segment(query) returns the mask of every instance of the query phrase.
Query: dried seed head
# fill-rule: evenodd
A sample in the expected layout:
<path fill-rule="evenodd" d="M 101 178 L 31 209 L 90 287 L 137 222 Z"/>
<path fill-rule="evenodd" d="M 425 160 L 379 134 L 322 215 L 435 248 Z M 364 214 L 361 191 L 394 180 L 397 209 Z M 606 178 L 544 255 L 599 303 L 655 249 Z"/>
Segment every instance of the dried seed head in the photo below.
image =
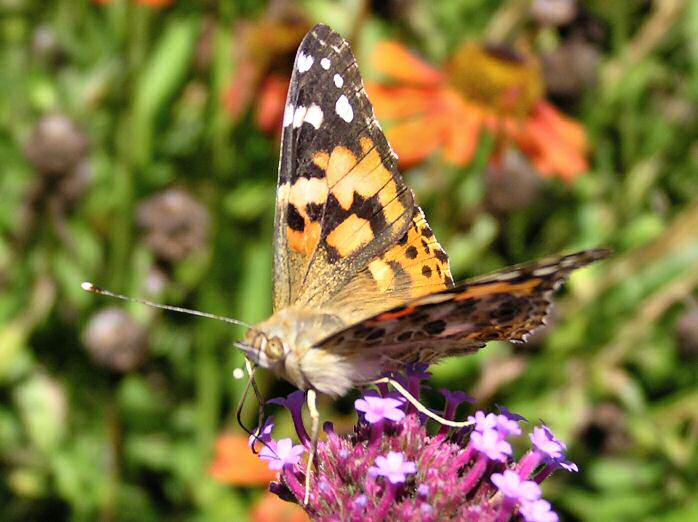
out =
<path fill-rule="evenodd" d="M 93 361 L 98 365 L 119 373 L 125 373 L 136 369 L 146 360 L 148 353 L 148 347 L 147 334 L 144 327 L 137 322 L 131 315 L 119 308 L 113 307 L 102 310 L 94 315 L 89 321 L 84 336 L 84 343 Z"/>
<path fill-rule="evenodd" d="M 88 148 L 88 138 L 71 118 L 59 113 L 53 113 L 45 116 L 39 121 L 26 142 L 24 151 L 29 162 L 41 173 L 47 176 L 60 176 L 69 173 L 85 158 Z"/>
<path fill-rule="evenodd" d="M 196 251 L 204 247 L 208 238 L 210 218 L 206 208 L 185 191 L 177 188 L 170 188 L 152 197 L 141 203 L 137 211 L 138 224 L 144 229 L 146 242 L 160 259 L 171 262 L 179 261 Z"/>
<path fill-rule="evenodd" d="M 496 213 L 506 213 L 528 207 L 536 202 L 541 193 L 541 181 L 538 173 L 521 152 L 512 148 L 507 148 L 498 159 L 491 162 L 485 173 L 486 199 L 487 206 Z"/>
<path fill-rule="evenodd" d="M 575 98 L 580 96 L 584 91 L 593 86 L 597 79 L 601 58 L 601 53 L 595 45 L 580 38 L 573 38 L 565 41 L 553 51 L 543 56 L 543 74 L 548 93 L 553 96 L 563 98 Z"/>

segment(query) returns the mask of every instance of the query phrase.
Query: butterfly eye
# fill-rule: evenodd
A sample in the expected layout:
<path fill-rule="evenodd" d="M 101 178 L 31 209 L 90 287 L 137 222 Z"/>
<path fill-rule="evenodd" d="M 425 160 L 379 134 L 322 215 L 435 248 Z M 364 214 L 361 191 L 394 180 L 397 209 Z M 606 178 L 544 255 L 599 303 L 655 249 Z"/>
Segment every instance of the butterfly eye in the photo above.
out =
<path fill-rule="evenodd" d="M 277 337 L 272 337 L 267 343 L 264 349 L 265 354 L 270 361 L 276 361 L 281 358 L 284 354 L 284 350 L 282 341 Z"/>

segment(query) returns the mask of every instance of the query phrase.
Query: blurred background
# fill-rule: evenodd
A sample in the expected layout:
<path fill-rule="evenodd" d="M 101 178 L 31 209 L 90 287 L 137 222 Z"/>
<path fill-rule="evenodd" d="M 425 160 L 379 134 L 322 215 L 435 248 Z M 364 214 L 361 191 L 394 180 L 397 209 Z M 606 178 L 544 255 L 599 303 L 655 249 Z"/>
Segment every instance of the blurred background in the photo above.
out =
<path fill-rule="evenodd" d="M 616 249 L 615 257 L 575 274 L 561 295 L 550 325 L 522 347 L 495 342 L 475 356 L 451 360 L 432 369 L 434 388 L 462 389 L 477 398 L 477 408 L 502 404 L 534 421 L 544 419 L 567 444 L 581 472 L 546 481 L 546 494 L 564 520 L 698 521 L 698 3 L 687 0 L 578 1 L 568 0 L 341 0 L 276 1 L 92 0 L 0 0 L 0 519 L 9 521 L 304 520 L 301 513 L 264 493 L 272 474 L 247 451 L 246 436 L 233 417 L 244 383 L 231 377 L 244 360 L 231 344 L 243 331 L 226 324 L 119 302 L 81 291 L 85 279 L 115 291 L 255 322 L 270 314 L 273 214 L 280 124 L 293 56 L 302 36 L 316 21 L 330 24 L 352 42 L 378 116 L 401 159 L 402 170 L 450 257 L 456 280 L 551 253 L 604 245 Z M 347 430 L 355 420 L 352 397 L 322 403 L 322 415 Z M 293 388 L 265 373 L 259 382 L 266 398 L 286 394 Z M 293 433 L 289 417 L 275 410 L 278 435 Z M 250 401 L 242 417 L 248 428 L 257 424 L 256 405 Z"/>

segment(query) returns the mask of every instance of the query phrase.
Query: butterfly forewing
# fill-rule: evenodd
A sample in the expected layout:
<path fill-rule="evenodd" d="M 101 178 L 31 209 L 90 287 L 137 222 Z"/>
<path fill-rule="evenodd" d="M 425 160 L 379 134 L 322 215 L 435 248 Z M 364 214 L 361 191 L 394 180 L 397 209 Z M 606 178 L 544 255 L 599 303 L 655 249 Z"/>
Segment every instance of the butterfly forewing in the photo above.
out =
<path fill-rule="evenodd" d="M 372 260 L 396 243 L 406 232 L 415 211 L 413 196 L 396 170 L 395 157 L 373 115 L 373 110 L 364 90 L 356 61 L 346 41 L 326 26 L 318 25 L 303 39 L 296 57 L 285 110 L 276 209 L 274 270 L 274 304 L 276 310 L 292 304 L 317 307 L 326 302 Z"/>

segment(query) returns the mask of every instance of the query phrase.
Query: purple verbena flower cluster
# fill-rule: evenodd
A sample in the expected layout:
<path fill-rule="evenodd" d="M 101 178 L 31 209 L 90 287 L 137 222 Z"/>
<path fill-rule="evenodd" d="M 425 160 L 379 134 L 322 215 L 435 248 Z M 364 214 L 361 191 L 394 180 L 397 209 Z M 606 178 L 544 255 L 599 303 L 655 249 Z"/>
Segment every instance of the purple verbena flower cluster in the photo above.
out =
<path fill-rule="evenodd" d="M 468 418 L 472 425 L 459 429 L 442 428 L 434 435 L 427 431 L 426 416 L 415 411 L 413 406 L 383 386 L 379 394 L 372 390 L 354 402 L 360 418 L 351 435 L 337 435 L 330 422 L 324 425 L 325 439 L 319 441 L 314 469 L 311 478 L 310 500 L 305 509 L 313 520 L 328 521 L 399 520 L 485 522 L 504 522 L 513 520 L 531 522 L 558 522 L 558 516 L 542 497 L 540 483 L 558 468 L 577 472 L 577 466 L 565 458 L 566 447 L 545 425 L 534 427 L 530 437 L 533 447 L 516 462 L 513 457 L 513 450 L 508 438 L 523 434 L 519 423 L 525 419 L 501 407 L 499 414 L 478 411 Z M 280 471 L 278 482 L 273 482 L 270 489 L 282 498 L 302 504 L 305 493 L 305 463 L 301 459 L 311 443 L 301 415 L 304 393 L 296 390 L 287 398 L 270 401 L 290 409 L 301 444 L 293 445 L 291 439 L 272 440 L 273 421 L 268 421 L 256 434 L 265 444 L 258 455 L 268 461 L 270 468 Z M 418 398 L 422 380 L 429 377 L 425 367 L 409 368 L 406 376 L 400 376 L 401 383 Z M 454 418 L 458 405 L 471 399 L 464 393 L 441 390 L 446 400 L 443 417 Z"/>

